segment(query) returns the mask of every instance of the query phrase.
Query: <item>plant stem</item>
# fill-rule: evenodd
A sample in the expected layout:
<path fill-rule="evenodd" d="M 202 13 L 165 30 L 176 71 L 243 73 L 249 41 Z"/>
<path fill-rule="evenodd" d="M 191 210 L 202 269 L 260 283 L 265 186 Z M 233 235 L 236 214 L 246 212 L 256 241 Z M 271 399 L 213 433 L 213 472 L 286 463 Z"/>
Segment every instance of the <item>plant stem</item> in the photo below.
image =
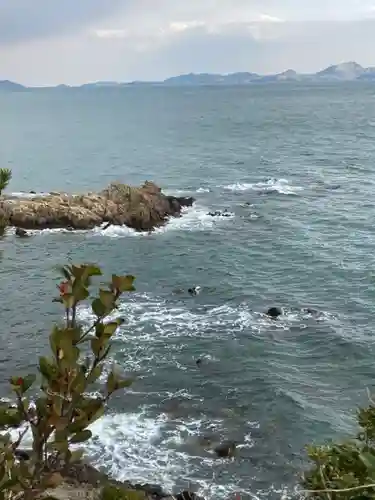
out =
<path fill-rule="evenodd" d="M 311 494 L 318 493 L 342 493 L 358 491 L 375 488 L 375 482 L 374 484 L 362 485 L 348 488 L 340 489 L 332 489 L 312 490 L 302 490 L 302 493 L 313 493 Z"/>

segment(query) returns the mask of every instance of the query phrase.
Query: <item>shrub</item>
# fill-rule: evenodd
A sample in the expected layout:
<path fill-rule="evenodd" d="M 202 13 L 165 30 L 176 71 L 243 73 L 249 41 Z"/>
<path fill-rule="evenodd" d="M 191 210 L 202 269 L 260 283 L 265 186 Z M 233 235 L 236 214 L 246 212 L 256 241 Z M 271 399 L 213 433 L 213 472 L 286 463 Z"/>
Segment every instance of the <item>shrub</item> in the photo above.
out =
<path fill-rule="evenodd" d="M 332 500 L 349 499 L 367 500 L 375 498 L 375 405 L 372 401 L 368 408 L 359 410 L 358 415 L 359 432 L 352 440 L 338 444 L 334 443 L 323 446 L 313 446 L 308 448 L 308 455 L 313 464 L 312 469 L 305 474 L 302 483 L 308 495 L 315 498 Z"/>
<path fill-rule="evenodd" d="M 111 485 L 106 485 L 103 489 L 101 495 L 101 500 L 145 500 L 146 496 L 144 492 L 137 490 L 130 490 L 122 487 Z"/>
<path fill-rule="evenodd" d="M 0 195 L 1 195 L 3 190 L 7 187 L 12 177 L 12 172 L 10 169 L 6 168 L 0 168 Z"/>
<path fill-rule="evenodd" d="M 71 445 L 87 441 L 91 436 L 90 425 L 103 415 L 107 401 L 115 391 L 131 386 L 132 380 L 122 379 L 114 368 L 108 376 L 104 389 L 97 398 L 86 394 L 91 385 L 97 382 L 103 371 L 103 362 L 107 357 L 110 350 L 110 340 L 123 320 L 109 318 L 116 308 L 118 300 L 122 293 L 133 291 L 134 276 L 113 276 L 108 288 L 100 288 L 97 297 L 93 298 L 91 305 L 95 318 L 91 326 L 85 329 L 77 322 L 77 306 L 89 298 L 89 288 L 93 277 L 103 274 L 98 267 L 91 265 L 71 266 L 60 268 L 65 280 L 59 284 L 59 297 L 54 300 L 62 304 L 65 314 L 64 324 L 54 326 L 49 338 L 52 355 L 48 357 L 40 356 L 38 369 L 41 385 L 33 401 L 27 396 L 36 379 L 36 375 L 15 376 L 10 379 L 11 387 L 17 400 L 14 406 L 4 403 L 0 405 L 0 427 L 4 429 L 19 428 L 19 438 L 13 441 L 8 433 L 0 438 L 0 498 L 18 498 L 33 499 L 46 489 L 57 486 L 62 480 L 63 467 L 81 459 L 82 450 L 72 451 Z M 28 427 L 32 432 L 32 449 L 29 460 L 17 460 L 16 455 Z"/>

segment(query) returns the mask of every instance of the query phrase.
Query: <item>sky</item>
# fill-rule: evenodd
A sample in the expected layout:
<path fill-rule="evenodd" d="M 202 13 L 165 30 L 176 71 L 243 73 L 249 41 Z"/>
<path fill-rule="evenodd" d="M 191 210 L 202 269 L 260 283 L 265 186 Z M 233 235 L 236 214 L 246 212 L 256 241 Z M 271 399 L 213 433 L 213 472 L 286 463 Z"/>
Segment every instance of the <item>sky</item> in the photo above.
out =
<path fill-rule="evenodd" d="M 290 68 L 300 72 L 314 72 L 332 64 L 348 61 L 355 61 L 365 66 L 375 66 L 375 0 L 0 0 L 0 79 L 7 79 L 30 85 L 78 84 L 95 81 L 161 80 L 170 76 L 193 72 L 227 73 L 239 71 L 247 71 L 265 74 L 281 72 Z"/>

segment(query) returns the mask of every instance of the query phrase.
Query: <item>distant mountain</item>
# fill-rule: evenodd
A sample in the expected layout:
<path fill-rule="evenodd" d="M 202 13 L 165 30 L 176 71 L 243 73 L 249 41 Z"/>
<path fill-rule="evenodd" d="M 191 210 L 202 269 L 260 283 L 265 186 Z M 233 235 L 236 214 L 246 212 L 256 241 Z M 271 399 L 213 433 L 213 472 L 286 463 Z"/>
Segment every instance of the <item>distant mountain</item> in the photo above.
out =
<path fill-rule="evenodd" d="M 228 74 L 194 73 L 185 74 L 168 78 L 162 81 L 135 81 L 127 83 L 121 82 L 101 81 L 85 84 L 78 87 L 72 87 L 64 85 L 59 85 L 53 89 L 69 90 L 72 89 L 94 89 L 123 88 L 131 86 L 228 86 L 248 85 L 259 83 L 284 82 L 327 82 L 350 81 L 367 81 L 375 82 L 375 67 L 371 67 L 365 68 L 355 62 L 351 61 L 335 65 L 332 65 L 314 74 L 299 74 L 291 68 L 279 74 L 261 75 L 256 73 L 246 72 L 240 72 Z M 27 89 L 29 88 L 10 81 L 0 81 L 0 91 L 18 91 Z M 38 90 L 43 90 L 43 88 L 38 88 Z"/>
<path fill-rule="evenodd" d="M 340 64 L 329 66 L 329 67 L 319 72 L 314 75 L 318 78 L 328 79 L 333 80 L 347 80 L 345 81 L 355 80 L 361 77 L 365 74 L 368 73 L 370 68 L 365 69 L 362 66 L 355 62 L 348 62 Z"/>
<path fill-rule="evenodd" d="M 375 68 L 365 68 L 354 62 L 349 62 L 331 66 L 314 74 L 300 74 L 291 69 L 278 74 L 265 75 L 261 75 L 254 73 L 237 73 L 225 75 L 215 74 L 190 74 L 173 77 L 163 81 L 161 84 L 166 85 L 244 85 L 254 83 L 304 81 L 308 82 L 331 81 L 349 81 L 360 80 L 375 81 Z"/>
<path fill-rule="evenodd" d="M 248 84 L 260 78 L 256 73 L 240 72 L 226 75 L 205 73 L 197 74 L 192 73 L 173 77 L 167 79 L 162 82 L 163 85 L 224 85 L 239 85 Z"/>
<path fill-rule="evenodd" d="M 8 80 L 5 80 L 1 81 L 0 79 L 0 91 L 18 91 L 27 90 L 25 89 L 27 88 L 22 85 L 12 82 Z"/>

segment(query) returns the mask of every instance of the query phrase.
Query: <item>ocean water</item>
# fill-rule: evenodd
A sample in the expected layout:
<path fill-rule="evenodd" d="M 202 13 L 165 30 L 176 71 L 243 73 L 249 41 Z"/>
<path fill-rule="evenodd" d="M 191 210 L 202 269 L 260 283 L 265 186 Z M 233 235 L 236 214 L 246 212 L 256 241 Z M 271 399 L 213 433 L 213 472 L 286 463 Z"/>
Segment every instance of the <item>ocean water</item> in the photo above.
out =
<path fill-rule="evenodd" d="M 306 86 L 288 84 L 225 88 L 138 88 L 85 91 L 66 90 L 0 94 L 0 164 L 14 170 L 9 192 L 64 190 L 72 192 L 100 189 L 115 179 L 137 185 L 147 179 L 157 182 L 166 192 L 196 197 L 195 205 L 151 235 L 141 235 L 122 227 L 75 233 L 59 231 L 35 232 L 29 240 L 16 239 L 11 230 L 0 242 L 0 288 L 1 308 L 0 395 L 7 395 L 7 376 L 33 369 L 38 355 L 44 352 L 50 326 L 61 319 L 61 310 L 51 302 L 57 281 L 54 265 L 95 261 L 107 272 L 136 274 L 137 292 L 122 299 L 120 311 L 127 320 L 115 338 L 111 359 L 138 378 L 131 390 L 115 396 L 105 417 L 93 426 L 94 437 L 87 447 L 91 459 L 119 479 L 157 483 L 176 491 L 189 487 L 210 499 L 229 499 L 239 492 L 242 498 L 290 498 L 296 496 L 296 485 L 306 463 L 305 444 L 341 438 L 354 430 L 356 406 L 367 403 L 366 388 L 372 388 L 374 378 L 375 164 L 375 86 L 358 83 Z M 199 437 L 210 435 L 240 443 L 235 460 L 219 460 L 198 444 Z M 273 305 L 282 307 L 285 315 L 275 323 L 262 314 Z M 203 287 L 197 297 L 174 291 L 196 285 Z M 229 209 L 231 218 L 212 218 L 208 211 Z M 90 322 L 90 309 L 80 309 L 80 320 Z M 204 361 L 199 369 L 195 362 L 198 357 Z"/>

